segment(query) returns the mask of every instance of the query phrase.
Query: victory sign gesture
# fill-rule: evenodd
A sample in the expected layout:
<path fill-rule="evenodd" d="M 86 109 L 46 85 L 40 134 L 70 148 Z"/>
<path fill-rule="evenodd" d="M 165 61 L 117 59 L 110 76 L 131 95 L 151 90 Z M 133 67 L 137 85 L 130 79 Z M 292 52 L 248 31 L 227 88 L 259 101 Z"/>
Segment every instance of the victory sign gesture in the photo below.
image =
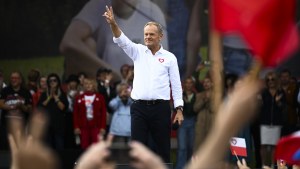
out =
<path fill-rule="evenodd" d="M 114 18 L 113 10 L 111 6 L 110 7 L 106 6 L 106 11 L 103 15 L 106 19 L 106 21 L 110 24 L 116 24 L 116 22 Z"/>
<path fill-rule="evenodd" d="M 114 16 L 113 10 L 111 6 L 110 7 L 106 6 L 106 13 L 105 11 L 103 15 L 108 23 L 109 24 L 110 24 L 111 29 L 114 36 L 114 37 L 118 38 L 121 34 L 121 31 L 116 22 Z"/>

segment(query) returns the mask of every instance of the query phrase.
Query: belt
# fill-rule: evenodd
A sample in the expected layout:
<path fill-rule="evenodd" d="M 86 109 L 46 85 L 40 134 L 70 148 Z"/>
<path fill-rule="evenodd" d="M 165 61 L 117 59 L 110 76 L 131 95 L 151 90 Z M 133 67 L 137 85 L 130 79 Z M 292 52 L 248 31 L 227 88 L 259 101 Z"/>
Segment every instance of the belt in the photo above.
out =
<path fill-rule="evenodd" d="M 159 103 L 168 102 L 169 102 L 169 100 L 157 99 L 155 100 L 134 100 L 135 103 L 139 103 L 147 105 L 154 105 Z"/>

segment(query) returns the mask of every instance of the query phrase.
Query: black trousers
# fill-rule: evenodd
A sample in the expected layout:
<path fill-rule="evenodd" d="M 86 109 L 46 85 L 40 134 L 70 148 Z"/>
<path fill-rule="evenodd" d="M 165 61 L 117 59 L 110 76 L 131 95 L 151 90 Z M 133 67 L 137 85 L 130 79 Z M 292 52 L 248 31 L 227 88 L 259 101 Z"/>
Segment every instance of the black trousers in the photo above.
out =
<path fill-rule="evenodd" d="M 153 151 L 158 154 L 164 161 L 166 163 L 170 163 L 170 142 L 171 120 L 171 116 L 170 103 L 169 101 L 165 101 L 154 104 L 146 104 L 135 101 L 131 106 L 131 135 L 132 139 L 140 142 L 144 144 L 144 145 L 148 145 L 148 139 L 149 135 L 151 135 L 155 145 L 156 150 Z"/>

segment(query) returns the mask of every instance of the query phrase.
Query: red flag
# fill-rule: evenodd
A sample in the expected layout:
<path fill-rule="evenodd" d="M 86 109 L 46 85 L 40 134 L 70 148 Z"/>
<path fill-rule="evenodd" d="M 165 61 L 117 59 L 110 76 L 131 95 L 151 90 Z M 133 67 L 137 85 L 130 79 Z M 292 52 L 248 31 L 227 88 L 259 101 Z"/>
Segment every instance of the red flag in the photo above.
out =
<path fill-rule="evenodd" d="M 236 32 L 240 33 L 258 58 L 265 66 L 274 66 L 282 61 L 298 47 L 299 37 L 295 21 L 295 14 L 296 4 L 295 0 L 254 0 L 245 2 L 244 0 L 213 0 L 212 5 L 212 28 L 223 33 Z"/>
<path fill-rule="evenodd" d="M 275 159 L 278 160 L 283 160 L 287 162 L 287 164 L 292 165 L 297 164 L 295 165 L 300 165 L 300 154 L 299 156 L 300 150 L 300 131 L 296 132 L 291 135 L 281 138 L 278 143 L 275 150 Z"/>

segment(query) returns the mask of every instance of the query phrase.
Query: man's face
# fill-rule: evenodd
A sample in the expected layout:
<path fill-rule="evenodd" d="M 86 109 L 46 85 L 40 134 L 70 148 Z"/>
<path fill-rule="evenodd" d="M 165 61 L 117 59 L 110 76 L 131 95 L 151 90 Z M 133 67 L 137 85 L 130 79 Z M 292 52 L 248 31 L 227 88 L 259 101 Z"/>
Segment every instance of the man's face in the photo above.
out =
<path fill-rule="evenodd" d="M 162 34 L 159 33 L 158 28 L 154 25 L 147 25 L 144 29 L 144 42 L 146 46 L 150 49 L 152 49 L 160 45 L 160 42 L 162 38 Z"/>
<path fill-rule="evenodd" d="M 17 73 L 12 73 L 10 78 L 10 82 L 13 88 L 14 87 L 19 87 L 21 85 L 22 81 L 21 76 Z"/>
<path fill-rule="evenodd" d="M 78 84 L 77 82 L 73 81 L 72 81 L 68 83 L 68 86 L 69 90 L 77 90 Z"/>
<path fill-rule="evenodd" d="M 40 87 L 43 89 L 47 89 L 47 78 L 46 77 L 42 77 L 40 80 Z"/>
<path fill-rule="evenodd" d="M 273 88 L 276 87 L 276 77 L 275 77 L 271 75 L 267 77 L 266 82 L 267 80 L 267 85 L 269 88 Z"/>
<path fill-rule="evenodd" d="M 85 79 L 84 82 L 84 87 L 85 91 L 90 91 L 90 92 L 94 91 L 94 89 L 93 82 L 87 79 Z"/>
<path fill-rule="evenodd" d="M 281 72 L 280 79 L 281 84 L 286 85 L 288 84 L 290 80 L 290 76 L 289 73 L 285 72 L 283 72 L 282 74 Z"/>
<path fill-rule="evenodd" d="M 186 79 L 184 84 L 185 86 L 185 90 L 190 91 L 193 89 L 194 85 L 194 83 L 192 79 Z"/>
<path fill-rule="evenodd" d="M 127 76 L 129 70 L 129 66 L 125 66 L 121 68 L 123 69 L 122 70 L 121 73 L 124 78 Z"/>
<path fill-rule="evenodd" d="M 105 72 L 101 72 L 99 75 L 98 73 L 97 80 L 100 81 L 104 82 L 106 78 L 107 73 Z"/>
<path fill-rule="evenodd" d="M 210 79 L 209 78 L 205 78 L 203 82 L 203 86 L 205 90 L 207 90 L 211 89 L 212 85 L 212 83 Z"/>

